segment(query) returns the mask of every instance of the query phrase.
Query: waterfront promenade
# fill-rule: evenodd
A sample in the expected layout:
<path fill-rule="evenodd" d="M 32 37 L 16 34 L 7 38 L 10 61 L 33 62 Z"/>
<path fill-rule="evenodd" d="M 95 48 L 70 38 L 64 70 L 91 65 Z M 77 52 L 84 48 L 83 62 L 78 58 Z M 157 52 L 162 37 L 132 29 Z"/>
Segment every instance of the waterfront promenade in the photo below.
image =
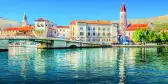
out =
<path fill-rule="evenodd" d="M 43 49 L 63 49 L 72 48 L 73 45 L 73 48 L 96 48 L 111 47 L 168 47 L 168 45 L 166 44 L 159 44 L 161 45 L 153 44 L 149 44 L 149 43 L 145 45 L 135 44 L 128 45 L 116 44 L 111 44 L 95 43 L 83 42 L 79 40 L 78 41 L 76 40 L 70 40 L 58 38 L 54 38 L 46 37 L 48 38 L 42 37 L 32 37 L 24 36 L 26 37 L 20 36 L 16 36 L 18 37 L 14 36 L 15 37 L 10 36 L 11 37 L 0 37 L 0 51 L 6 51 L 8 50 L 9 40 L 15 41 L 13 40 L 20 41 L 18 40 L 23 41 L 36 41 L 34 42 L 38 41 L 43 43 L 40 44 L 42 45 L 46 44 L 47 46 L 48 47 L 40 46 L 42 47 L 38 47 L 36 48 Z"/>
<path fill-rule="evenodd" d="M 164 44 L 158 45 L 138 45 L 140 44 L 132 45 L 122 45 L 118 44 L 120 45 L 111 45 L 111 47 L 168 47 L 168 45 Z"/>
<path fill-rule="evenodd" d="M 112 47 L 117 48 L 150 48 L 154 47 L 152 48 L 159 47 L 166 47 L 164 48 L 168 47 L 168 45 L 123 45 L 117 44 L 119 45 L 105 45 L 95 46 L 81 47 L 75 47 L 78 48 L 114 48 Z M 66 47 L 62 48 L 58 47 L 59 48 L 36 48 L 39 49 L 72 49 L 70 47 Z M 8 48 L 2 48 L 1 46 L 0 51 L 0 52 L 7 51 L 8 51 Z"/>

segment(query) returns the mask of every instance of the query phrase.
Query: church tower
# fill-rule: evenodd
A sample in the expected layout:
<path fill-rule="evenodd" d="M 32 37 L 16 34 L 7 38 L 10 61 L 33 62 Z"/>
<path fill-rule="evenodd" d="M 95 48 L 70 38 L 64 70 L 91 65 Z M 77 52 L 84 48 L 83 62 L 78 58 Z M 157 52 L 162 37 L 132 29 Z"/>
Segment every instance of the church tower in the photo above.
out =
<path fill-rule="evenodd" d="M 28 23 L 26 14 L 24 14 L 22 22 L 22 27 L 28 26 Z"/>
<path fill-rule="evenodd" d="M 123 2 L 120 12 L 120 34 L 125 34 L 125 31 L 128 25 L 127 22 L 127 13 L 126 8 L 124 3 Z"/>

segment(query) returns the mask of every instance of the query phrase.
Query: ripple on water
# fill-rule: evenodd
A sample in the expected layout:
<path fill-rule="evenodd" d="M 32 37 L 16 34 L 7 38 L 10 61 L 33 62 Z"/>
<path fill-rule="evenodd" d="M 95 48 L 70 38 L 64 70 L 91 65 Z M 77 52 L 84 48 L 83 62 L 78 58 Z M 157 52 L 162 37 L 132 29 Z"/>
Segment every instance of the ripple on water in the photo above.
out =
<path fill-rule="evenodd" d="M 0 83 L 57 83 L 66 84 L 73 83 L 85 84 L 94 83 L 106 83 L 104 84 L 128 83 L 132 84 L 137 83 L 141 84 L 143 83 L 147 84 L 160 83 L 168 83 L 168 66 L 167 68 L 168 62 L 168 49 L 166 48 L 98 48 L 90 49 L 92 48 L 86 49 L 69 49 L 65 50 L 53 49 L 47 50 L 39 49 L 19 48 L 9 49 L 9 52 L 0 52 Z"/>

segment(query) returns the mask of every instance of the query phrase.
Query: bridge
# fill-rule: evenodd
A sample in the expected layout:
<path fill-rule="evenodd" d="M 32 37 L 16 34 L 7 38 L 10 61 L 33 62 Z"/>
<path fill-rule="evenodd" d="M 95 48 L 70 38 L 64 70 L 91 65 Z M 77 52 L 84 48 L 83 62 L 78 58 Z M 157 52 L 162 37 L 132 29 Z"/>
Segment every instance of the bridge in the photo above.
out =
<path fill-rule="evenodd" d="M 12 42 L 22 41 L 27 42 L 36 42 L 38 43 L 38 47 L 36 48 L 76 48 L 80 47 L 78 48 L 87 47 L 97 47 L 110 46 L 110 43 L 109 45 L 105 44 L 107 45 L 100 43 L 95 43 L 87 42 L 83 42 L 79 40 L 78 41 L 76 40 L 68 40 L 59 38 L 47 37 L 35 37 L 21 36 L 17 36 L 13 37 L 15 36 L 11 36 L 9 37 L 0 37 L 0 49 L 5 49 L 3 48 L 7 49 L 9 44 Z"/>

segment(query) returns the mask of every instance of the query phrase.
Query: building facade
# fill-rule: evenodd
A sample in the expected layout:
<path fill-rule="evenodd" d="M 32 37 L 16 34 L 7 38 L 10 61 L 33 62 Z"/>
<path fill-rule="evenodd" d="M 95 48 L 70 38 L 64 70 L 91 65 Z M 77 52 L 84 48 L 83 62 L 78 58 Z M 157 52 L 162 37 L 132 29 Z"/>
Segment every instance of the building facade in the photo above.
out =
<path fill-rule="evenodd" d="M 5 29 L 0 31 L 0 36 L 6 37 L 5 36 L 11 37 L 15 36 L 13 37 L 18 36 L 34 36 L 32 33 L 32 32 L 34 28 L 34 26 L 28 26 L 24 27 L 19 27 L 5 28 Z"/>
<path fill-rule="evenodd" d="M 57 25 L 56 30 L 58 34 L 57 36 L 60 37 L 64 38 L 69 39 L 70 35 L 70 30 L 69 26 L 58 26 Z"/>
<path fill-rule="evenodd" d="M 0 31 L 0 36 L 6 37 L 5 36 L 9 37 L 10 35 L 10 37 L 13 36 L 27 36 L 31 37 L 29 36 L 34 37 L 57 37 L 56 26 L 54 23 L 44 19 L 45 18 L 40 18 L 36 20 L 35 21 L 35 25 L 33 26 L 28 24 L 27 17 L 25 14 L 23 17 L 22 23 L 22 27 L 12 27 L 6 28 Z"/>
<path fill-rule="evenodd" d="M 116 43 L 117 41 L 117 30 L 118 24 L 113 23 L 109 21 L 98 21 L 100 20 L 94 21 L 79 20 L 75 20 L 71 22 L 70 25 L 70 38 L 73 40 L 79 40 L 83 42 L 99 43 Z"/>
<path fill-rule="evenodd" d="M 45 18 L 40 18 L 36 20 L 35 21 L 35 32 L 36 36 L 43 37 L 56 37 L 57 35 L 56 28 L 55 27 L 56 25 L 54 23 L 44 19 Z"/>

